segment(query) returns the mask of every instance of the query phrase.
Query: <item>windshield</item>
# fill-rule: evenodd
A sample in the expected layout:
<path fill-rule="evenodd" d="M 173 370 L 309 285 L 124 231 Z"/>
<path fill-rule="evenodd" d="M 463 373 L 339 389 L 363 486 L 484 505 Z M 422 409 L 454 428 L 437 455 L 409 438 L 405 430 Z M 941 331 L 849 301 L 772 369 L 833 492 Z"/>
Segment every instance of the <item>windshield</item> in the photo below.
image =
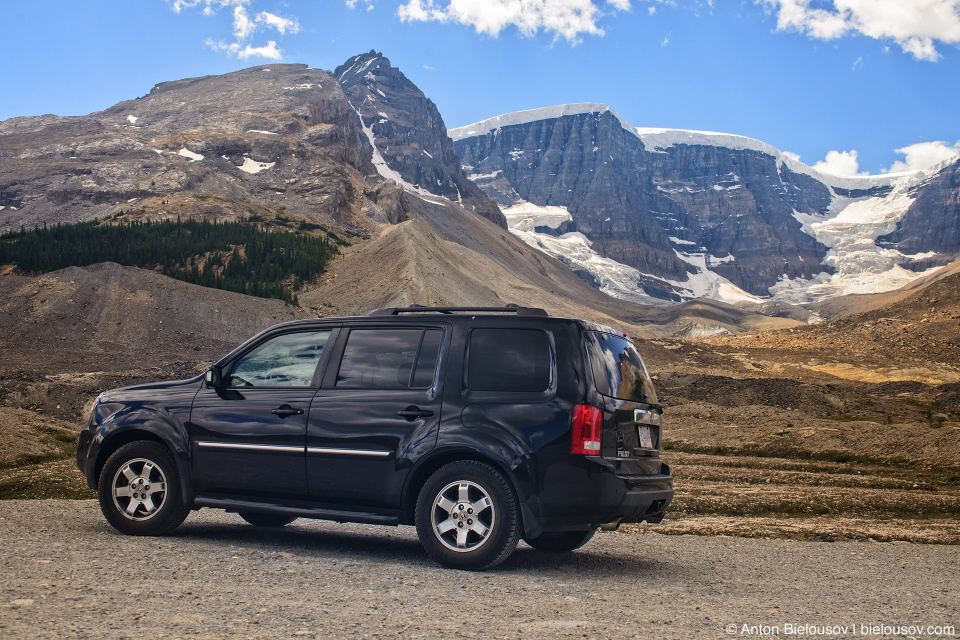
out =
<path fill-rule="evenodd" d="M 625 338 L 611 334 L 591 331 L 584 333 L 587 350 L 591 363 L 596 388 L 602 394 L 620 399 L 657 404 L 656 392 L 650 380 L 642 360 L 631 342 Z"/>

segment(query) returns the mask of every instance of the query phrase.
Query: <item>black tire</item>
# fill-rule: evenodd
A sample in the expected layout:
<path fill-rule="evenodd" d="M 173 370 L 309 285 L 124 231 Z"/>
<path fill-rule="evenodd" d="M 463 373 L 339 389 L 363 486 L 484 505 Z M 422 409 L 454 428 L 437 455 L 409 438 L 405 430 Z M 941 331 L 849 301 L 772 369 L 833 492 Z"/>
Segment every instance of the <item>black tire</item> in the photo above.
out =
<path fill-rule="evenodd" d="M 556 553 L 561 553 L 573 551 L 585 545 L 594 537 L 596 530 L 591 529 L 587 531 L 575 531 L 545 532 L 535 538 L 523 538 L 526 543 L 537 550 Z"/>
<path fill-rule="evenodd" d="M 294 516 L 288 516 L 280 514 L 261 513 L 253 512 L 241 512 L 237 514 L 244 520 L 250 524 L 259 527 L 269 527 L 273 528 L 286 526 L 298 518 Z"/>
<path fill-rule="evenodd" d="M 123 446 L 113 453 L 104 465 L 100 475 L 98 493 L 101 510 L 109 523 L 123 534 L 157 536 L 167 534 L 181 524 L 190 511 L 183 504 L 180 485 L 180 478 L 175 461 L 166 447 L 153 441 L 136 441 Z"/>
<path fill-rule="evenodd" d="M 511 486 L 501 473 L 489 465 L 474 461 L 449 463 L 438 470 L 427 480 L 418 497 L 416 508 L 416 527 L 421 544 L 430 556 L 444 566 L 465 570 L 484 570 L 500 564 L 513 552 L 520 538 L 520 521 L 518 505 Z"/>

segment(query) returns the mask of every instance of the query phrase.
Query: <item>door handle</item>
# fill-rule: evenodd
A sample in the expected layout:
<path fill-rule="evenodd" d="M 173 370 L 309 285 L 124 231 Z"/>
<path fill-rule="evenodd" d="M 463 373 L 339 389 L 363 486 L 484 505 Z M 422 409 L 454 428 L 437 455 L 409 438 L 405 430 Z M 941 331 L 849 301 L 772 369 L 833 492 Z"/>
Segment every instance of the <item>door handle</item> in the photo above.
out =
<path fill-rule="evenodd" d="M 285 419 L 290 416 L 297 415 L 301 415 L 305 412 L 301 409 L 295 409 L 286 404 L 284 404 L 278 408 L 271 411 L 271 413 Z"/>
<path fill-rule="evenodd" d="M 398 411 L 397 415 L 405 418 L 409 420 L 420 418 L 430 417 L 434 415 L 434 411 L 428 410 L 422 410 L 415 406 L 411 406 L 404 410 Z"/>

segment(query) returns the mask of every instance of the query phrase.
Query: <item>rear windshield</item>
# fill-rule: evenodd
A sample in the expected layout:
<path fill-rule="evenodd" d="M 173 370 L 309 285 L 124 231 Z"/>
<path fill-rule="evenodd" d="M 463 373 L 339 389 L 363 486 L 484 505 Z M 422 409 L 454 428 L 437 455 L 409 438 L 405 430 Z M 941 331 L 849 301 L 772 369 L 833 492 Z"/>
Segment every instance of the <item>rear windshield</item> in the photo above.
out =
<path fill-rule="evenodd" d="M 625 338 L 611 334 L 598 332 L 584 332 L 585 341 L 593 372 L 596 388 L 602 394 L 620 399 L 657 404 L 656 392 L 639 355 L 633 345 Z"/>

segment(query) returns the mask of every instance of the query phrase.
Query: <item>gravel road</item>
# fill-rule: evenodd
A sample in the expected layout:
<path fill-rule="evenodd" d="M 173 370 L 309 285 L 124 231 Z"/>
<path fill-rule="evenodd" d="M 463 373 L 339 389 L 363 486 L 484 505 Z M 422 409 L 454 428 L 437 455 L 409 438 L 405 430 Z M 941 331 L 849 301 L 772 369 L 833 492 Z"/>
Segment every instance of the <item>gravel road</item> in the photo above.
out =
<path fill-rule="evenodd" d="M 426 557 L 410 527 L 391 528 L 300 520 L 281 530 L 261 530 L 246 524 L 236 515 L 208 510 L 193 513 L 173 535 L 162 538 L 122 537 L 105 523 L 94 501 L 0 501 L 0 638 L 458 638 L 576 638 L 953 637 L 960 635 L 960 556 L 956 547 L 902 543 L 825 543 L 625 532 L 598 534 L 586 548 L 572 554 L 550 555 L 522 545 L 504 565 L 484 574 L 441 569 Z M 954 632 L 925 628 L 954 625 Z"/>

